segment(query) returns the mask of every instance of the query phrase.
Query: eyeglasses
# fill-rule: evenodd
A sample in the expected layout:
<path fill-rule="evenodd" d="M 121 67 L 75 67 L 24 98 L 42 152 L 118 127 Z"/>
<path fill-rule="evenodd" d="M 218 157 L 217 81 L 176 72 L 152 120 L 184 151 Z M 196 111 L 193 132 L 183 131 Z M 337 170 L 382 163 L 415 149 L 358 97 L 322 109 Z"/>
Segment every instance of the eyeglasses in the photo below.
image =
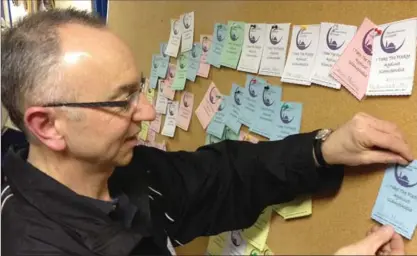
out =
<path fill-rule="evenodd" d="M 92 102 L 84 102 L 62 103 L 51 103 L 43 105 L 41 106 L 44 107 L 71 107 L 92 108 L 115 107 L 120 108 L 124 111 L 130 110 L 131 109 L 137 105 L 140 93 L 142 93 L 145 82 L 145 79 L 142 75 L 140 84 L 138 90 L 128 96 L 127 96 L 126 100 L 118 101 L 114 101 Z"/>

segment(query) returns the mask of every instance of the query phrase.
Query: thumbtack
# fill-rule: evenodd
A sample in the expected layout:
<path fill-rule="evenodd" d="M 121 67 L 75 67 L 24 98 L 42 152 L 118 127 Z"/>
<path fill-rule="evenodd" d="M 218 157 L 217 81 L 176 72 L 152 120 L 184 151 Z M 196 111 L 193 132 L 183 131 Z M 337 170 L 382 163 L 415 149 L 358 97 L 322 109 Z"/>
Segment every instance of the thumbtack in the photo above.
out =
<path fill-rule="evenodd" d="M 308 29 L 308 25 L 300 25 L 302 31 L 303 30 L 307 30 Z"/>
<path fill-rule="evenodd" d="M 377 34 L 380 35 L 382 34 L 382 30 L 377 28 L 374 29 Z"/>

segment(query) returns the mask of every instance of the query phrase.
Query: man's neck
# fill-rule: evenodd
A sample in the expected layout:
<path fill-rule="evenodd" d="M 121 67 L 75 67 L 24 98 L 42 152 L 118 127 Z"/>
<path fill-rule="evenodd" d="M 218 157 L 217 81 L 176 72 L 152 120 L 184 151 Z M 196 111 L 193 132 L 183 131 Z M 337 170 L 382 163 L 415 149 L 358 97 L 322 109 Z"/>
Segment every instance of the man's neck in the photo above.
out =
<path fill-rule="evenodd" d="M 38 169 L 73 191 L 77 194 L 96 199 L 107 201 L 111 200 L 108 188 L 108 180 L 114 169 L 114 167 L 94 164 L 68 157 L 61 154 L 56 154 L 50 151 L 42 149 L 36 146 L 31 145 L 29 149 L 28 162 Z"/>

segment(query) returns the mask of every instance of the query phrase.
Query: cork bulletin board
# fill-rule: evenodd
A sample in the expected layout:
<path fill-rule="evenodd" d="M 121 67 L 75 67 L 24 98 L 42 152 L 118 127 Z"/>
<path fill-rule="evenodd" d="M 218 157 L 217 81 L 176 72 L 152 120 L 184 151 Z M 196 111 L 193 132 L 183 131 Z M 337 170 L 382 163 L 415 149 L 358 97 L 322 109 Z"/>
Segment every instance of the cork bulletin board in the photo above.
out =
<path fill-rule="evenodd" d="M 133 50 L 139 71 L 149 76 L 151 67 L 152 54 L 159 52 L 159 43 L 168 41 L 171 18 L 177 18 L 184 12 L 195 11 L 195 28 L 194 41 L 199 41 L 200 34 L 212 34 L 215 21 L 225 23 L 229 20 L 264 23 L 314 24 L 322 22 L 333 22 L 359 26 L 365 17 L 370 18 L 376 25 L 417 16 L 417 1 L 245 1 L 124 1 L 110 1 L 109 14 L 109 25 Z M 337 195 L 331 197 L 313 198 L 313 214 L 307 218 L 285 221 L 277 215 L 273 217 L 267 243 L 275 254 L 332 254 L 340 247 L 363 238 L 366 232 L 374 224 L 370 216 L 382 179 L 385 166 L 358 167 L 347 171 L 341 190 Z M 411 97 L 381 97 L 367 98 L 360 102 L 343 88 L 336 90 L 314 85 L 310 87 L 281 83 L 279 78 L 263 77 L 270 83 L 283 86 L 283 100 L 303 102 L 303 114 L 301 131 L 305 132 L 324 127 L 334 128 L 350 119 L 356 113 L 362 111 L 398 124 L 413 147 L 417 156 L 417 97 L 416 86 Z M 191 92 L 195 95 L 194 109 L 198 106 L 212 80 L 223 94 L 228 94 L 233 82 L 243 86 L 247 74 L 226 68 L 217 69 L 212 66 L 208 80 L 198 76 L 195 83 L 187 82 L 185 90 Z M 158 142 L 164 139 L 168 142 L 168 150 L 194 150 L 205 143 L 205 132 L 194 114 L 187 133 L 178 128 L 173 139 L 157 137 Z M 199 238 L 176 251 L 181 254 L 204 254 L 208 238 Z M 408 241 L 406 247 L 408 254 L 417 254 L 417 239 L 415 234 L 413 242 Z M 175 100 L 179 100 L 182 93 L 177 93 Z M 171 64 L 177 61 L 171 58 Z"/>

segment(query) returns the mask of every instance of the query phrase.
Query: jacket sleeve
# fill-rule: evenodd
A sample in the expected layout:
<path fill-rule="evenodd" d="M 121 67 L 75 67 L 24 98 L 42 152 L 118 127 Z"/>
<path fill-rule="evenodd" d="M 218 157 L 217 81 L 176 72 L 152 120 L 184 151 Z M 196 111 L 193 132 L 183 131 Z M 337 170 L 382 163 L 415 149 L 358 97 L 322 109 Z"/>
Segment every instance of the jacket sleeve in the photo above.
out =
<path fill-rule="evenodd" d="M 249 227 L 256 221 L 260 213 L 268 206 L 289 201 L 301 194 L 318 192 L 323 190 L 334 191 L 338 190 L 343 178 L 343 166 L 338 166 L 326 169 L 316 169 L 312 151 L 314 132 L 289 136 L 280 141 L 260 142 L 256 144 L 239 141 L 226 141 L 201 147 L 194 152 L 166 152 L 151 148 L 140 147 L 132 162 L 144 161 L 150 177 L 149 194 L 160 206 L 166 217 L 164 227 L 171 238 L 179 244 L 184 244 L 199 236 L 208 236 L 231 230 L 235 230 Z"/>

